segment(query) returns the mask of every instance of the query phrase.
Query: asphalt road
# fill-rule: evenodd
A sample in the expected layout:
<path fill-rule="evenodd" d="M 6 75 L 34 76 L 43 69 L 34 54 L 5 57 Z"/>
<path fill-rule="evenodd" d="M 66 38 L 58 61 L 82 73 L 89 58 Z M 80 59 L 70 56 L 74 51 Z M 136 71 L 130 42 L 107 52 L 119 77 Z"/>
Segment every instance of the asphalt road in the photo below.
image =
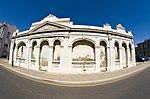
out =
<path fill-rule="evenodd" d="M 23 78 L 4 69 L 0 66 L 0 99 L 150 99 L 150 68 L 147 69 L 135 75 L 120 81 L 115 82 L 103 85 L 98 86 L 84 87 L 79 88 L 67 87 L 58 86 L 48 85 L 30 80 Z"/>

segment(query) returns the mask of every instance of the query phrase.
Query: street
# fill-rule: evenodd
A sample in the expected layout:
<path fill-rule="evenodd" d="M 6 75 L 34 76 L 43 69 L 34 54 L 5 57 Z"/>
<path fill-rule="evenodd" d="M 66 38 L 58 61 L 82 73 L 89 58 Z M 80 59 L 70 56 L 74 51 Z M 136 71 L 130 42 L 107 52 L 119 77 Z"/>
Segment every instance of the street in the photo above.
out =
<path fill-rule="evenodd" d="M 37 82 L 23 78 L 9 71 L 8 71 L 0 66 L 0 99 L 150 99 L 150 68 L 147 69 L 135 75 L 120 81 L 115 82 L 107 84 L 97 86 L 81 87 L 66 87 L 49 85 Z"/>

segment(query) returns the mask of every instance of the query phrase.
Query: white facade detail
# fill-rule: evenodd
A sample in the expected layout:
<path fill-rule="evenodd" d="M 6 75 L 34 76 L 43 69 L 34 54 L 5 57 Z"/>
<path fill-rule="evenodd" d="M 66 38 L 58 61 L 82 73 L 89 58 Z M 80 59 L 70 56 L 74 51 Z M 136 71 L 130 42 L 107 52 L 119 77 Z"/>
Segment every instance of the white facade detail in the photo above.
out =
<path fill-rule="evenodd" d="M 132 31 L 126 32 L 124 27 L 120 24 L 116 26 L 116 29 L 112 29 L 109 24 L 104 24 L 103 27 L 90 26 L 80 25 L 73 25 L 69 18 L 58 18 L 52 15 L 50 15 L 39 22 L 33 23 L 29 30 L 21 32 L 17 31 L 14 34 L 11 45 L 10 55 L 9 62 L 11 64 L 29 69 L 45 71 L 59 73 L 68 73 L 66 74 L 73 73 L 73 74 L 80 73 L 88 73 L 107 72 L 135 66 L 135 56 L 133 38 Z"/>

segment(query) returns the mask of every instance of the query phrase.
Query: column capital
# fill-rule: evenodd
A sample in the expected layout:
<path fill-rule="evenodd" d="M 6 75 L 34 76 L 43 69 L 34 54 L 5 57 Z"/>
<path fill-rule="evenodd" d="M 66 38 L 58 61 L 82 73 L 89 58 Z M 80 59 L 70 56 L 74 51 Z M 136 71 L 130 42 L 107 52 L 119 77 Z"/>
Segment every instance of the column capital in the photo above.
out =
<path fill-rule="evenodd" d="M 109 47 L 105 47 L 108 49 L 110 49 L 110 46 L 107 46 Z"/>
<path fill-rule="evenodd" d="M 112 40 L 112 37 L 109 33 L 108 38 L 109 41 Z"/>
<path fill-rule="evenodd" d="M 122 49 L 122 47 L 119 47 L 119 49 Z"/>
<path fill-rule="evenodd" d="M 40 48 L 40 46 L 36 46 L 36 48 Z"/>
<path fill-rule="evenodd" d="M 95 46 L 95 48 L 100 48 L 100 46 Z"/>
<path fill-rule="evenodd" d="M 62 48 L 65 46 L 60 46 Z"/>
<path fill-rule="evenodd" d="M 67 46 L 70 48 L 72 48 L 72 46 Z"/>
<path fill-rule="evenodd" d="M 55 46 L 49 46 L 49 48 L 53 48 Z"/>

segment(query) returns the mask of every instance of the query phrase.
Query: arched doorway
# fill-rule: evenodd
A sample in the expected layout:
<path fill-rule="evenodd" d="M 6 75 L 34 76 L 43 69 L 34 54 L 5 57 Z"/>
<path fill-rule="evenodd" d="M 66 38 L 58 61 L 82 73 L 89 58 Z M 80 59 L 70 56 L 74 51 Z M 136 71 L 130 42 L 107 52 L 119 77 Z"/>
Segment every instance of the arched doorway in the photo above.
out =
<path fill-rule="evenodd" d="M 36 62 L 36 57 L 38 57 L 36 53 L 37 53 L 36 47 L 37 43 L 35 40 L 32 44 L 31 55 L 31 67 L 34 66 L 35 66 Z"/>
<path fill-rule="evenodd" d="M 16 57 L 17 55 L 16 60 L 18 66 L 24 66 L 26 59 L 27 55 L 26 57 L 27 48 L 25 43 L 24 42 L 20 42 L 17 48 L 17 53 Z"/>
<path fill-rule="evenodd" d="M 60 68 L 60 60 L 61 56 L 60 58 L 61 50 L 61 44 L 60 40 L 55 40 L 53 44 L 53 69 L 56 69 L 57 70 L 59 66 Z"/>
<path fill-rule="evenodd" d="M 60 47 L 61 43 L 59 40 L 55 40 L 53 46 L 54 46 L 53 49 L 53 61 L 60 61 L 60 51 L 61 45 Z"/>
<path fill-rule="evenodd" d="M 45 71 L 47 71 L 48 67 L 48 62 L 49 52 L 48 48 L 49 50 L 49 45 L 48 41 L 42 41 L 40 45 L 40 65 L 39 69 Z"/>
<path fill-rule="evenodd" d="M 72 60 L 73 68 L 77 70 L 83 71 L 87 71 L 86 70 L 91 68 L 95 68 L 95 47 L 94 43 L 91 42 L 87 40 L 80 40 L 75 42 L 74 42 L 72 46 Z"/>
<path fill-rule="evenodd" d="M 130 61 L 132 61 L 132 48 L 130 42 L 129 45 L 129 52 L 130 56 L 129 54 L 130 57 Z"/>
<path fill-rule="evenodd" d="M 107 46 L 105 41 L 101 41 L 100 44 L 100 67 L 102 71 L 107 71 Z"/>
<path fill-rule="evenodd" d="M 119 66 L 120 61 L 120 57 L 118 56 L 120 56 L 119 49 L 119 44 L 116 42 L 115 41 L 114 47 L 115 59 L 115 66 Z"/>

